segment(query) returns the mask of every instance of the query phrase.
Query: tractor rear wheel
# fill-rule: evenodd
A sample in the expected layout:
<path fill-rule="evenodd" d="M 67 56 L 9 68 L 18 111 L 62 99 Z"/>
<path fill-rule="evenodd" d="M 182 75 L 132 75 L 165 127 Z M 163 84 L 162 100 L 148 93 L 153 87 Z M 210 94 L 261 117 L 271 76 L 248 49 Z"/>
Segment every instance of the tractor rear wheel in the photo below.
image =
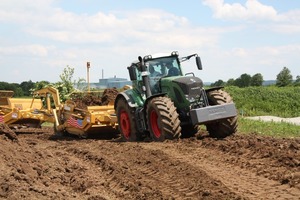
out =
<path fill-rule="evenodd" d="M 210 135 L 210 136 L 218 138 L 224 138 L 235 133 L 237 129 L 237 116 L 234 117 L 220 120 L 207 124 L 206 125 L 208 131 Z M 210 105 L 220 105 L 224 104 L 233 103 L 233 101 L 231 97 L 227 92 L 220 90 L 214 90 L 209 92 L 208 92 L 207 96 Z"/>
<path fill-rule="evenodd" d="M 176 110 L 176 108 L 170 98 L 166 97 L 153 97 L 147 105 L 147 122 L 150 134 L 150 135 L 154 141 L 163 141 L 166 139 L 178 139 L 181 135 L 181 128 L 180 123 L 179 116 Z"/>
<path fill-rule="evenodd" d="M 136 141 L 139 139 L 135 121 L 134 116 L 134 110 L 131 108 L 129 106 L 127 102 L 124 98 L 122 98 L 118 100 L 116 108 L 116 112 L 118 121 L 118 124 L 119 130 L 123 139 L 126 141 Z"/>

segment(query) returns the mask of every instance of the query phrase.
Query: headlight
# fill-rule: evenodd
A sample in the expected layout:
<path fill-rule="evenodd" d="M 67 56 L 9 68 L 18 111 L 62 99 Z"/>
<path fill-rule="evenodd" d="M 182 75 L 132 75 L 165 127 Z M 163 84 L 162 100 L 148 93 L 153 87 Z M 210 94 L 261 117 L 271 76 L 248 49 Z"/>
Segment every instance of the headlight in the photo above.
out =
<path fill-rule="evenodd" d="M 144 57 L 144 60 L 147 60 L 152 59 L 152 56 L 150 55 L 148 55 Z"/>
<path fill-rule="evenodd" d="M 196 101 L 194 97 L 187 95 L 185 95 L 185 98 L 190 102 L 195 102 Z"/>
<path fill-rule="evenodd" d="M 170 54 L 173 56 L 176 56 L 174 55 L 178 56 L 179 55 L 178 51 L 174 51 Z"/>
<path fill-rule="evenodd" d="M 185 96 L 186 100 L 187 100 L 192 103 L 196 102 L 201 101 L 200 96 L 201 95 L 188 95 L 186 94 Z"/>

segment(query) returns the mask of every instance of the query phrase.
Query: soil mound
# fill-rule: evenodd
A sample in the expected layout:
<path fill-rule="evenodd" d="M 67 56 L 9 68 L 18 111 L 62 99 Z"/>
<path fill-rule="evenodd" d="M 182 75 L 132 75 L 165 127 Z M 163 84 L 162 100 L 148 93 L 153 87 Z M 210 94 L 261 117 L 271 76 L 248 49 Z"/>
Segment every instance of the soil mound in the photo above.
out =
<path fill-rule="evenodd" d="M 72 95 L 71 99 L 75 102 L 78 108 L 82 109 L 86 109 L 88 105 L 89 106 L 97 106 L 108 105 L 109 103 L 114 101 L 118 93 L 118 90 L 115 88 L 107 88 L 109 89 L 105 89 L 102 94 L 99 92 L 81 93 L 77 93 L 73 95 Z"/>

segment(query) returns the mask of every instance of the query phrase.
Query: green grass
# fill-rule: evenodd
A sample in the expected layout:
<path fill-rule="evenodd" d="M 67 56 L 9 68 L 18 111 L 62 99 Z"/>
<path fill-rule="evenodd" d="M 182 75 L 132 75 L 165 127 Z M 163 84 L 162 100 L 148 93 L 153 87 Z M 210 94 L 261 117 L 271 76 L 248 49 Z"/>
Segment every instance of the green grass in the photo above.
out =
<path fill-rule="evenodd" d="M 300 137 L 300 126 L 284 122 L 279 122 L 281 123 L 275 122 L 265 122 L 256 120 L 252 120 L 240 117 L 238 121 L 238 131 L 239 133 L 248 134 L 253 133 L 261 135 L 279 137 L 289 137 L 287 138 L 296 137 Z"/>
<path fill-rule="evenodd" d="M 296 117 L 300 116 L 300 87 L 277 87 L 273 86 L 267 87 L 263 86 L 259 87 L 252 87 L 240 88 L 232 86 L 228 87 L 225 87 L 225 91 L 229 92 L 235 103 L 239 113 L 245 116 L 254 116 L 269 115 L 281 117 Z"/>
<path fill-rule="evenodd" d="M 53 127 L 53 123 L 49 122 L 45 122 L 40 125 L 43 127 Z"/>

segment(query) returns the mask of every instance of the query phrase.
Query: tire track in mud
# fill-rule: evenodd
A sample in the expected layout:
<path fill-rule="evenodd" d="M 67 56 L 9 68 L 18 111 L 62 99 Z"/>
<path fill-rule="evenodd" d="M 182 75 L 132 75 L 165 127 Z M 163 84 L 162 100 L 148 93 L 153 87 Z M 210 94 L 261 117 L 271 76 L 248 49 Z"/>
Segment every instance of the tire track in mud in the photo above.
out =
<path fill-rule="evenodd" d="M 42 191 L 44 197 L 48 195 L 48 198 L 69 199 L 120 199 L 112 193 L 105 187 L 100 171 L 96 168 L 91 168 L 90 163 L 84 162 L 79 158 L 65 150 L 68 146 L 76 145 L 82 141 L 77 140 L 71 141 L 59 141 L 41 142 L 40 140 L 27 138 L 25 142 L 30 147 L 25 149 L 31 149 L 31 154 L 39 156 L 34 156 L 36 159 L 36 163 L 43 165 L 40 170 L 41 172 L 40 180 L 44 185 L 36 190 L 39 194 L 38 190 Z M 98 174 L 96 179 L 93 174 Z M 46 188 L 51 187 L 51 192 Z M 43 135 L 36 137 L 44 137 Z"/>
<path fill-rule="evenodd" d="M 50 147 L 51 151 L 66 162 L 65 167 L 66 172 L 64 174 L 66 181 L 62 184 L 67 187 L 68 187 L 77 194 L 79 199 L 122 199 L 122 198 L 126 192 L 119 186 L 112 187 L 108 184 L 115 178 L 111 175 L 113 170 L 110 166 L 106 164 L 104 159 L 100 157 L 92 157 L 87 150 L 80 148 L 81 144 L 86 142 L 84 140 L 78 141 L 59 142 L 59 145 L 57 145 Z M 111 188 L 118 188 L 114 190 Z M 68 172 L 70 173 L 68 177 Z"/>
<path fill-rule="evenodd" d="M 102 142 L 101 140 L 99 145 L 97 141 L 92 141 L 87 144 L 83 143 L 78 146 L 76 144 L 66 145 L 62 146 L 62 150 L 68 153 L 72 158 L 80 160 L 80 163 L 86 163 L 91 168 L 96 169 L 94 173 L 95 175 L 94 179 L 98 179 L 102 181 L 102 185 L 103 189 L 98 191 L 99 194 L 103 190 L 108 191 L 115 198 L 106 198 L 109 199 L 145 199 L 145 194 L 141 193 L 139 189 L 141 185 L 138 181 L 134 181 L 137 179 L 132 172 L 127 172 L 129 167 L 125 164 L 125 165 L 114 159 L 115 151 L 110 148 L 105 148 L 100 146 L 107 145 Z M 154 192 L 150 190 L 146 192 L 144 187 L 142 191 L 148 195 L 147 193 L 153 193 Z M 150 198 L 154 196 L 154 194 L 150 194 L 150 197 Z M 162 198 L 159 195 L 158 198 Z M 110 142 L 103 142 L 108 143 Z"/>
<path fill-rule="evenodd" d="M 74 156 L 83 160 L 83 162 L 89 162 L 101 169 L 103 175 L 106 179 L 111 190 L 115 191 L 115 193 L 119 193 L 127 189 L 130 193 L 121 194 L 128 199 L 132 198 L 132 193 L 136 196 L 132 199 L 209 199 L 218 199 L 226 197 L 232 199 L 240 199 L 240 197 L 233 192 L 229 191 L 221 182 L 203 177 L 207 175 L 200 169 L 195 169 L 192 165 L 188 165 L 177 160 L 170 159 L 168 155 L 154 149 L 149 151 L 149 148 L 143 148 L 144 144 L 132 143 L 118 143 L 106 142 L 105 146 L 102 141 L 96 141 L 97 145 L 79 145 L 86 150 L 80 150 L 76 147 L 70 147 L 65 150 L 74 154 Z M 157 143 L 152 143 L 155 147 Z"/>
<path fill-rule="evenodd" d="M 194 138 L 175 141 L 166 141 L 161 143 L 149 142 L 123 142 L 95 139 L 86 139 L 82 140 L 70 137 L 57 137 L 51 132 L 44 134 L 30 134 L 18 135 L 19 141 L 5 140 L 5 135 L 0 140 L 1 150 L 0 191 L 0 198 L 11 199 L 20 199 L 24 197 L 28 199 L 84 199 L 91 200 L 98 199 L 102 200 L 109 199 L 163 199 L 272 199 L 299 199 L 300 193 L 299 188 L 293 188 L 286 184 L 281 184 L 281 179 L 268 180 L 273 178 L 268 175 L 268 170 L 264 173 L 258 168 L 272 164 L 278 157 L 260 157 L 266 153 L 266 149 L 260 146 L 246 145 L 248 140 L 244 138 L 232 138 L 228 141 L 198 140 Z M 293 160 L 283 160 L 286 162 L 272 166 L 276 169 L 297 171 L 297 162 Z M 300 150 L 294 140 L 290 146 L 288 141 L 279 151 L 291 151 L 283 147 L 293 147 L 292 152 Z M 268 151 L 276 153 L 271 147 L 274 142 L 270 142 Z M 284 152 L 277 156 L 285 156 Z M 226 151 L 232 148 L 231 153 Z M 299 179 L 290 179 L 296 182 Z M 236 142 L 241 145 L 236 147 Z M 282 145 L 281 140 L 277 144 Z M 257 138 L 264 141 L 264 138 Z"/>
<path fill-rule="evenodd" d="M 169 142 L 170 143 L 157 143 L 156 145 L 148 144 L 144 144 L 143 148 L 151 150 L 158 150 L 167 155 L 171 158 L 179 160 L 187 164 L 203 170 L 212 178 L 220 181 L 232 191 L 245 198 L 256 199 L 299 199 L 300 190 L 292 188 L 287 185 L 283 185 L 278 182 L 261 177 L 250 171 L 230 164 L 226 162 L 228 155 L 222 154 L 221 152 L 201 147 L 201 142 L 191 143 L 190 144 Z"/>

